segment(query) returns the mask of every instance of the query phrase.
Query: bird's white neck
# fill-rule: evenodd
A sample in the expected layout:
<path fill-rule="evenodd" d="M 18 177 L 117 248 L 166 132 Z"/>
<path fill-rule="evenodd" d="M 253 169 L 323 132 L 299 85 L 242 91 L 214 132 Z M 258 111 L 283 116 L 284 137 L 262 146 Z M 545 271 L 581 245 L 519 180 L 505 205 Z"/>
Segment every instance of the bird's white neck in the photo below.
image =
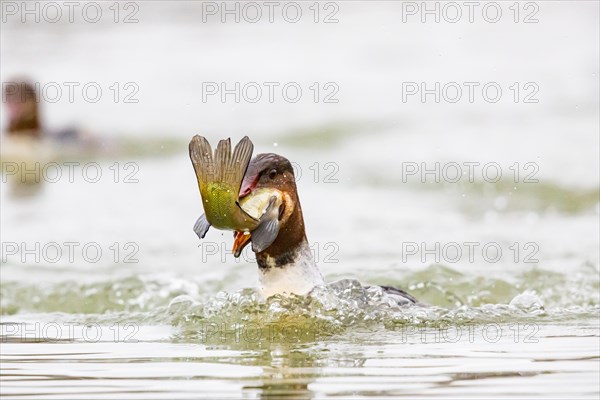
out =
<path fill-rule="evenodd" d="M 312 253 L 307 241 L 305 240 L 282 256 L 274 257 L 267 254 L 261 254 L 257 259 L 259 266 L 259 288 L 262 295 L 266 298 L 275 294 L 283 294 L 288 295 L 293 294 L 304 295 L 309 292 L 316 286 L 325 284 L 323 278 L 313 258 Z"/>

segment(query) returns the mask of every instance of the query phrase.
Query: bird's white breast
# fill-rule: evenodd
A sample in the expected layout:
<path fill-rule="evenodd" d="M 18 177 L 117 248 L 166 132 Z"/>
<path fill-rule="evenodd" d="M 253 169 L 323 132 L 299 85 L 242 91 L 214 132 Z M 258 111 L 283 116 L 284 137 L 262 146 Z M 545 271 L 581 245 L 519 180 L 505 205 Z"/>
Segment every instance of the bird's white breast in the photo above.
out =
<path fill-rule="evenodd" d="M 309 292 L 316 286 L 325 284 L 323 278 L 314 261 L 309 247 L 307 243 L 303 243 L 300 248 L 294 261 L 284 266 L 276 266 L 274 258 L 267 256 L 266 260 L 267 268 L 259 268 L 259 288 L 263 296 L 266 298 L 275 294 L 282 294 L 289 295 L 291 294 L 304 295 Z"/>

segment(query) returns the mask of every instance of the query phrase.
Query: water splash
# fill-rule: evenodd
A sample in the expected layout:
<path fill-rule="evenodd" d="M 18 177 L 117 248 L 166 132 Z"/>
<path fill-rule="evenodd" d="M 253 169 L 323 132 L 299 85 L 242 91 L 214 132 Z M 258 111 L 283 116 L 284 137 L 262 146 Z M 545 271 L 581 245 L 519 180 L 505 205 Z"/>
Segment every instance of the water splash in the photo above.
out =
<path fill-rule="evenodd" d="M 2 315 L 25 315 L 33 313 L 64 313 L 67 319 L 105 321 L 143 321 L 147 323 L 167 323 L 178 328 L 185 338 L 211 334 L 215 331 L 232 332 L 241 327 L 278 335 L 289 335 L 292 331 L 297 340 L 307 340 L 338 333 L 348 329 L 394 329 L 405 326 L 441 327 L 450 324 L 456 325 L 529 321 L 563 321 L 578 318 L 597 317 L 600 310 L 598 291 L 600 287 L 597 274 L 581 272 L 568 274 L 537 269 L 531 269 L 510 280 L 463 274 L 448 267 L 436 265 L 408 275 L 403 278 L 408 290 L 428 306 L 401 306 L 378 286 L 363 286 L 357 280 L 344 279 L 315 289 L 307 296 L 273 296 L 265 300 L 254 289 L 244 289 L 233 292 L 220 292 L 212 296 L 212 290 L 194 281 L 170 277 L 133 277 L 111 281 L 83 284 L 75 282 L 29 285 L 16 282 L 2 282 L 1 290 Z"/>

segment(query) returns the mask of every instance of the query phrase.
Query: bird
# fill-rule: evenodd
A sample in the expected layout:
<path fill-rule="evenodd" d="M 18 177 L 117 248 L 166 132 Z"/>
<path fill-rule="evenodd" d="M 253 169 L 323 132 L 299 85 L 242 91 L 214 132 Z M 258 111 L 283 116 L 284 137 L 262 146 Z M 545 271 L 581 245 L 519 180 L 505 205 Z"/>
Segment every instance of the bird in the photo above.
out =
<path fill-rule="evenodd" d="M 278 231 L 271 243 L 254 250 L 258 269 L 259 292 L 266 298 L 277 294 L 305 296 L 316 287 L 327 285 L 314 259 L 305 230 L 305 224 L 292 164 L 286 157 L 273 153 L 261 153 L 251 159 L 248 165 L 239 189 L 239 198 L 240 204 L 254 193 L 266 190 L 277 191 L 281 193 L 282 200 L 275 215 L 278 223 Z M 389 286 L 379 286 L 383 291 L 400 305 L 420 305 L 419 301 L 404 290 Z M 252 241 L 253 232 L 248 233 L 242 230 L 234 230 L 234 254 L 237 258 L 243 249 Z M 195 233 L 202 238 L 209 226 L 205 226 L 204 231 Z M 194 150 L 190 146 L 190 154 Z"/>
<path fill-rule="evenodd" d="M 19 82 L 15 81 L 3 84 L 4 90 L 4 97 L 8 113 L 7 135 L 11 137 L 27 137 L 35 139 L 40 139 L 42 135 L 38 106 L 39 99 L 33 84 L 25 81 Z"/>
<path fill-rule="evenodd" d="M 37 92 L 37 85 L 26 79 L 15 79 L 3 83 L 3 97 L 8 114 L 7 119 L 6 134 L 9 146 L 14 147 L 13 142 L 23 147 L 22 143 L 37 148 L 30 152 L 40 152 L 39 147 L 42 142 L 46 151 L 50 150 L 54 153 L 70 156 L 70 152 L 65 150 L 66 147 L 77 155 L 99 152 L 103 148 L 111 148 L 112 142 L 100 139 L 75 127 L 66 126 L 59 129 L 48 129 L 44 124 L 40 111 L 40 107 L 43 102 L 43 97 Z M 10 156 L 13 151 L 3 152 Z"/>

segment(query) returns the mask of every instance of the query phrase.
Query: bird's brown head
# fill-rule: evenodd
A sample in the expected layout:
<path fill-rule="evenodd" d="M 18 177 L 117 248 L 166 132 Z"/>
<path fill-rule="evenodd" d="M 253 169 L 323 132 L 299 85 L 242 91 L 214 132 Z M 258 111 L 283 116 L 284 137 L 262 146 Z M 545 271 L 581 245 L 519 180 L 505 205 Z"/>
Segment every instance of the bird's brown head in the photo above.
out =
<path fill-rule="evenodd" d="M 264 153 L 256 155 L 250 162 L 240 190 L 240 198 L 247 196 L 255 190 L 261 188 L 277 189 L 283 193 L 283 202 L 279 210 L 280 229 L 276 239 L 267 249 L 256 255 L 260 266 L 260 257 L 268 256 L 277 257 L 288 252 L 292 248 L 306 239 L 303 217 L 298 195 L 293 167 L 287 158 L 273 153 Z M 248 244 L 248 240 L 244 240 L 242 233 L 236 231 L 235 236 L 236 240 L 237 254 Z"/>
<path fill-rule="evenodd" d="M 3 99 L 8 109 L 8 120 L 9 118 L 8 131 L 9 135 L 38 137 L 41 136 L 39 115 L 38 114 L 38 99 L 36 91 L 32 83 L 24 82 L 5 82 L 3 85 Z"/>
<path fill-rule="evenodd" d="M 294 172 L 291 164 L 288 159 L 279 155 L 272 153 L 262 153 L 254 157 L 251 161 L 244 177 L 240 191 L 240 199 L 246 196 L 256 189 L 263 188 L 268 188 L 277 189 L 283 192 L 296 195 L 296 186 Z"/>

